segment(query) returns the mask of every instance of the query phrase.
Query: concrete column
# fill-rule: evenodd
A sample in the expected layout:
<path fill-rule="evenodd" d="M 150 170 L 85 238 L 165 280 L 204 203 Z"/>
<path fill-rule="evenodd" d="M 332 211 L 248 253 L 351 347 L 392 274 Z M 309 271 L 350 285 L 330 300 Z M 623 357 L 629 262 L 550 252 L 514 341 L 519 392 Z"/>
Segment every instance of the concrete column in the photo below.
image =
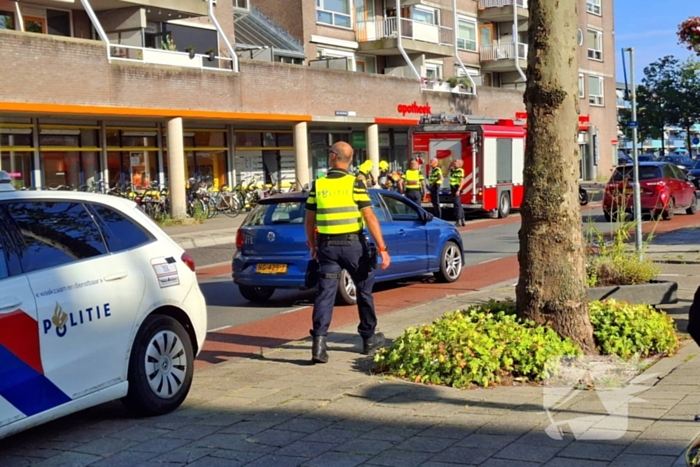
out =
<path fill-rule="evenodd" d="M 41 160 L 39 146 L 39 130 L 38 119 L 32 119 L 33 128 L 32 129 L 32 141 L 34 149 L 33 156 L 33 162 L 34 166 L 32 171 L 33 187 L 37 189 L 42 189 L 42 178 Z"/>
<path fill-rule="evenodd" d="M 366 145 L 368 158 L 373 164 L 372 173 L 375 179 L 378 179 L 379 174 L 379 170 L 378 166 L 379 162 L 379 139 L 378 124 L 369 124 L 366 129 Z"/>
<path fill-rule="evenodd" d="M 310 184 L 308 145 L 308 131 L 306 122 L 299 122 L 294 127 L 294 139 L 295 161 L 295 174 L 298 185 L 296 189 L 301 189 L 306 184 Z"/>
<path fill-rule="evenodd" d="M 157 142 L 158 152 L 157 157 L 158 175 L 157 173 L 158 184 L 165 186 L 166 184 L 166 179 L 164 169 L 164 162 L 163 127 L 162 123 L 158 123 L 157 128 Z"/>
<path fill-rule="evenodd" d="M 109 177 L 108 159 L 107 144 L 106 123 L 104 120 L 100 122 L 100 145 L 101 149 L 100 156 L 101 160 L 100 164 L 102 169 L 102 175 L 101 177 L 102 181 L 102 185 L 99 189 L 103 192 L 108 191 L 110 178 Z"/>
<path fill-rule="evenodd" d="M 179 117 L 168 120 L 167 125 L 168 165 L 171 217 L 175 219 L 183 219 L 186 215 L 186 187 L 185 164 L 183 137 L 183 127 L 182 118 Z"/>

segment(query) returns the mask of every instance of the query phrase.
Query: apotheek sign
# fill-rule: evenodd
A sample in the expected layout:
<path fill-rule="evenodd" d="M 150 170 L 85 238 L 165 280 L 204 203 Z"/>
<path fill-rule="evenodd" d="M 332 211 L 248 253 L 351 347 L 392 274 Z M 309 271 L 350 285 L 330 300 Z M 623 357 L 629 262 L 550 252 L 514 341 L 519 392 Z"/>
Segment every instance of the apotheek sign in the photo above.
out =
<path fill-rule="evenodd" d="M 398 112 L 404 116 L 407 114 L 415 114 L 428 115 L 432 113 L 430 105 L 427 103 L 424 105 L 419 105 L 415 102 L 411 104 L 399 104 L 397 108 Z"/>

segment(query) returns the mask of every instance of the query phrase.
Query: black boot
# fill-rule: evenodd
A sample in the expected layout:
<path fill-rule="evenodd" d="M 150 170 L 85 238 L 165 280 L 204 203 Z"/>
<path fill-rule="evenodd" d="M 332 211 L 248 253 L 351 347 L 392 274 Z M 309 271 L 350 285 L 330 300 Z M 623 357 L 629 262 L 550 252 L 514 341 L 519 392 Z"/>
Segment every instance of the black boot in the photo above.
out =
<path fill-rule="evenodd" d="M 327 352 L 326 336 L 313 336 L 312 353 L 312 361 L 315 363 L 327 363 L 329 359 Z"/>
<path fill-rule="evenodd" d="M 380 348 L 385 344 L 385 338 L 383 333 L 376 333 L 369 338 L 363 338 L 363 354 L 368 355 L 372 355 Z"/>

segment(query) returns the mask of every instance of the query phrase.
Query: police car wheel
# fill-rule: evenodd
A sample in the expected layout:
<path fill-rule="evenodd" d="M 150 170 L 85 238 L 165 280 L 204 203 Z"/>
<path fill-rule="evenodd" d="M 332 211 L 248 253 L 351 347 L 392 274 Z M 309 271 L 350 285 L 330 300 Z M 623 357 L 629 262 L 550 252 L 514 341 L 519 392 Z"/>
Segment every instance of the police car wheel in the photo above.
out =
<path fill-rule="evenodd" d="M 258 287 L 252 286 L 248 286 L 239 284 L 238 287 L 241 294 L 246 300 L 253 302 L 263 302 L 268 300 L 272 296 L 275 291 L 275 287 L 266 287 L 262 286 Z"/>
<path fill-rule="evenodd" d="M 336 303 L 339 305 L 354 305 L 357 303 L 356 290 L 355 284 L 347 271 L 342 270 L 340 280 L 339 278 L 338 290 L 336 296 Z"/>
<path fill-rule="evenodd" d="M 190 337 L 182 325 L 172 317 L 156 314 L 147 317 L 138 332 L 131 352 L 128 373 L 128 394 L 123 400 L 124 404 L 138 416 L 153 416 L 169 413 L 181 405 L 188 393 L 192 382 L 194 361 L 194 355 Z"/>
<path fill-rule="evenodd" d="M 461 275 L 463 265 L 462 260 L 462 253 L 458 245 L 454 242 L 451 241 L 446 243 L 443 247 L 440 258 L 440 270 L 434 273 L 436 279 L 440 282 L 450 283 L 456 281 Z"/>

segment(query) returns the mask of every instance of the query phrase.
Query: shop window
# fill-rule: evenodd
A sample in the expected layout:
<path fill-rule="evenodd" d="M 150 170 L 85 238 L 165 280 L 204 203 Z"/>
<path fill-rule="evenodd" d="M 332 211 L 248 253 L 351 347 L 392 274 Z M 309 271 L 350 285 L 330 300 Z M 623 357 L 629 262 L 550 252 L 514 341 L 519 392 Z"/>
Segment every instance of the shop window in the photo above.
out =
<path fill-rule="evenodd" d="M 311 133 L 309 138 L 311 146 L 328 146 L 329 144 L 328 139 L 329 135 L 326 133 Z"/>
<path fill-rule="evenodd" d="M 272 133 L 266 132 L 267 133 L 263 133 L 262 138 L 263 147 L 277 147 L 277 142 L 276 133 Z"/>
<path fill-rule="evenodd" d="M 118 147 L 120 146 L 120 142 L 119 131 L 117 130 L 107 130 L 106 133 L 106 140 L 107 146 Z"/>
<path fill-rule="evenodd" d="M 121 147 L 157 147 L 156 136 L 129 136 L 123 133 L 121 140 Z"/>
<path fill-rule="evenodd" d="M 195 132 L 194 137 L 194 147 L 226 147 L 226 140 L 224 132 L 206 132 L 202 131 L 200 132 Z"/>
<path fill-rule="evenodd" d="M 57 135 L 45 134 L 39 136 L 39 142 L 40 146 L 60 146 L 77 147 L 80 145 L 80 141 L 79 134 L 73 135 Z M 79 133 L 79 129 L 75 131 Z"/>
<path fill-rule="evenodd" d="M 0 29 L 9 30 L 15 30 L 15 17 L 13 12 L 2 10 L 0 10 Z"/>
<path fill-rule="evenodd" d="M 29 133 L 17 134 L 14 133 L 10 134 L 0 134 L 0 148 L 6 150 L 8 146 L 32 146 L 32 139 L 31 130 L 25 130 Z M 7 131 L 1 129 L 0 131 Z"/>
<path fill-rule="evenodd" d="M 262 147 L 261 133 L 257 132 L 241 132 L 235 134 L 235 147 Z"/>
<path fill-rule="evenodd" d="M 277 146 L 280 147 L 292 147 L 294 146 L 293 135 L 292 133 L 278 133 L 277 136 Z"/>

